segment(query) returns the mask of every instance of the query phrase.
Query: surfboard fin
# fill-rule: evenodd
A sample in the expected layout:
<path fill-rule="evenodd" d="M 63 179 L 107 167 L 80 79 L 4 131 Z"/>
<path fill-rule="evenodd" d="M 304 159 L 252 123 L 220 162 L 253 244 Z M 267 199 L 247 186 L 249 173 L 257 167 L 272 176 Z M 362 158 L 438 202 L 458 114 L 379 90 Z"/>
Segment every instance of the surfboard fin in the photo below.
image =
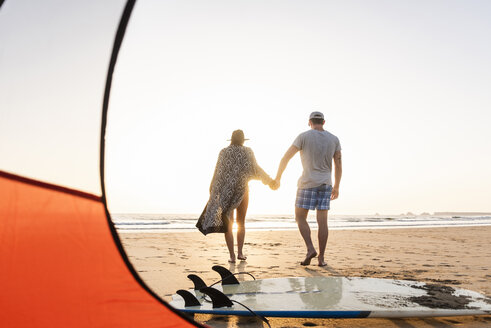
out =
<path fill-rule="evenodd" d="M 177 292 L 176 293 L 182 297 L 184 297 L 183 298 L 185 302 L 185 307 L 196 306 L 201 306 L 201 304 L 198 300 L 193 294 L 186 290 L 177 290 Z"/>
<path fill-rule="evenodd" d="M 213 270 L 220 274 L 220 275 L 222 279 L 222 285 L 227 285 L 240 284 L 239 282 L 234 275 L 234 274 L 227 269 L 221 266 L 216 265 L 212 267 Z"/>
<path fill-rule="evenodd" d="M 194 290 L 200 290 L 203 288 L 207 287 L 206 283 L 198 276 L 193 274 L 189 274 L 187 277 L 193 282 L 194 286 Z"/>
<path fill-rule="evenodd" d="M 229 298 L 224 294 L 218 290 L 210 287 L 206 287 L 200 290 L 200 291 L 210 297 L 212 301 L 212 307 L 215 308 L 225 307 L 229 307 L 233 306 L 233 304 Z"/>

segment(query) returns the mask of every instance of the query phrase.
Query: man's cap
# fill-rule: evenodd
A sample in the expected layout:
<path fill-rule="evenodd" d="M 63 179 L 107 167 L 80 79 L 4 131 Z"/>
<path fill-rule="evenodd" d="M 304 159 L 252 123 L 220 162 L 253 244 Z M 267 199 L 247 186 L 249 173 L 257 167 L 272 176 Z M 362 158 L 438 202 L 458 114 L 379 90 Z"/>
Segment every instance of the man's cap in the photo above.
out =
<path fill-rule="evenodd" d="M 323 113 L 322 113 L 318 111 L 315 111 L 310 114 L 309 120 L 312 119 L 320 119 L 324 120 L 324 116 Z"/>
<path fill-rule="evenodd" d="M 249 140 L 244 137 L 244 132 L 241 130 L 240 129 L 233 131 L 233 132 L 231 137 L 232 138 L 226 141 L 231 141 L 234 143 L 243 143 L 243 141 L 248 140 Z"/>

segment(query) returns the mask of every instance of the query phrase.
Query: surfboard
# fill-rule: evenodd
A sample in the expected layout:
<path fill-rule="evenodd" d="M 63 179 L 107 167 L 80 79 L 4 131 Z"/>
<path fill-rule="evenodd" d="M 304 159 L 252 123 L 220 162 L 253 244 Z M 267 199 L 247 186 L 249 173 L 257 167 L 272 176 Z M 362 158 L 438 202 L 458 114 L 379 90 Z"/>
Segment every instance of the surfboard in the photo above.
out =
<path fill-rule="evenodd" d="M 355 277 L 316 277 L 273 278 L 239 282 L 241 284 L 217 285 L 212 287 L 225 295 L 230 299 L 241 303 L 260 315 L 266 317 L 327 318 L 354 318 L 369 317 L 390 318 L 478 315 L 491 314 L 491 298 L 473 291 L 445 286 L 413 281 Z M 234 302 L 213 304 L 201 289 L 191 289 L 187 291 L 197 299 L 193 305 L 185 304 L 184 298 L 178 294 L 173 295 L 170 305 L 179 310 L 188 313 L 195 313 L 248 316 L 252 314 L 245 308 Z"/>

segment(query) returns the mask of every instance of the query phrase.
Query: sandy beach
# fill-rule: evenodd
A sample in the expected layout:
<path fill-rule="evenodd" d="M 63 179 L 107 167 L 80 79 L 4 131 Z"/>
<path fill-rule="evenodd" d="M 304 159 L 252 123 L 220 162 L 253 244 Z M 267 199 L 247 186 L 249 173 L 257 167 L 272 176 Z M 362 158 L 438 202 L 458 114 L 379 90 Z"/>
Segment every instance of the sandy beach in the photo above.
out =
<path fill-rule="evenodd" d="M 205 236 L 198 232 L 173 232 L 158 234 L 139 234 L 125 233 L 120 236 L 130 260 L 143 279 L 159 296 L 168 301 L 176 290 L 192 288 L 192 283 L 185 277 L 191 273 L 197 274 L 208 283 L 218 281 L 218 275 L 210 268 L 216 264 L 228 267 L 232 272 L 249 271 L 257 278 L 323 276 L 346 276 L 403 279 L 442 284 L 476 291 L 491 297 L 491 248 L 488 243 L 491 238 L 491 227 L 454 227 L 440 228 L 352 230 L 330 231 L 327 255 L 328 267 L 317 267 L 315 259 L 309 267 L 299 266 L 306 250 L 298 231 L 247 231 L 245 251 L 249 259 L 232 264 L 227 263 L 228 255 L 222 233 Z M 270 318 L 271 327 L 301 327 L 306 326 L 329 327 L 397 327 L 401 328 L 424 327 L 491 327 L 491 315 L 483 316 L 413 319 L 306 319 Z M 223 316 L 197 315 L 196 320 L 215 327 L 263 327 L 263 323 L 255 318 L 243 318 Z M 245 276 L 238 279 L 251 279 Z"/>

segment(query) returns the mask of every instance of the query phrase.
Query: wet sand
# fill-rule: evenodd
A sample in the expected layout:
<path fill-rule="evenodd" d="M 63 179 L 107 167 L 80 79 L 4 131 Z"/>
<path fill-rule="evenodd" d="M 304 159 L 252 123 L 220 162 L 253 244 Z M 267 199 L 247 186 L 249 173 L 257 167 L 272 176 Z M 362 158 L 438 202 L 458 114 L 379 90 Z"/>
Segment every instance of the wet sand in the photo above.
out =
<path fill-rule="evenodd" d="M 130 260 L 145 282 L 165 300 L 170 300 L 175 290 L 192 288 L 192 283 L 185 277 L 191 273 L 197 274 L 209 283 L 219 280 L 219 275 L 210 269 L 214 265 L 221 265 L 233 272 L 245 271 L 250 272 L 257 278 L 308 276 L 351 276 L 414 280 L 473 290 L 491 297 L 491 227 L 454 227 L 448 228 L 358 230 L 330 231 L 327 254 L 328 267 L 317 267 L 315 258 L 308 267 L 299 265 L 305 254 L 305 247 L 298 231 L 247 231 L 245 250 L 248 259 L 234 264 L 228 264 L 228 254 L 222 233 L 205 236 L 198 232 L 173 232 L 158 234 L 139 234 L 125 233 L 120 235 Z M 271 327 L 397 327 L 401 328 L 424 327 L 491 327 L 491 315 L 481 316 L 416 319 L 307 319 L 270 318 Z M 226 316 L 198 315 L 194 319 L 215 327 L 262 327 L 263 323 L 254 318 Z M 315 230 L 312 237 L 316 243 Z M 238 279 L 251 279 L 244 276 Z"/>

